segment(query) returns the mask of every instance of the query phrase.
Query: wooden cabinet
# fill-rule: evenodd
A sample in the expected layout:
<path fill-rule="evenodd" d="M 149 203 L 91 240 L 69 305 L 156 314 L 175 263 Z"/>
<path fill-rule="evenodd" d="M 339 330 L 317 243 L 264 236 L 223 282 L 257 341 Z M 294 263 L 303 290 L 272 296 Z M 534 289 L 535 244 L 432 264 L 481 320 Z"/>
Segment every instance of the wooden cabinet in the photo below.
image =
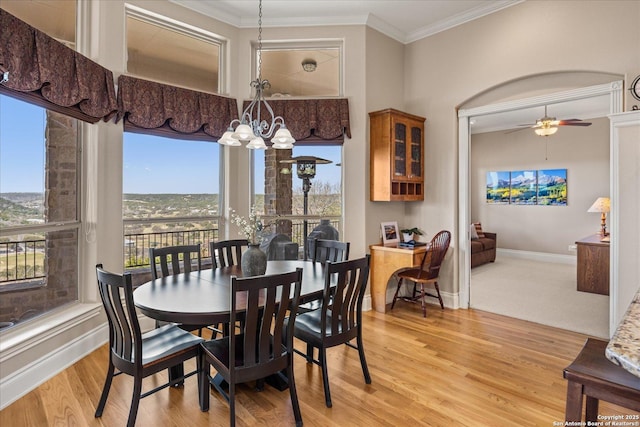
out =
<path fill-rule="evenodd" d="M 415 201 L 424 200 L 424 124 L 425 118 L 398 111 L 393 108 L 369 113 L 370 119 L 370 201 Z"/>
<path fill-rule="evenodd" d="M 602 235 L 596 234 L 576 241 L 577 251 L 577 290 L 580 291 L 600 294 L 605 295 L 609 295 L 609 249 L 610 244 L 607 242 L 601 242 Z"/>

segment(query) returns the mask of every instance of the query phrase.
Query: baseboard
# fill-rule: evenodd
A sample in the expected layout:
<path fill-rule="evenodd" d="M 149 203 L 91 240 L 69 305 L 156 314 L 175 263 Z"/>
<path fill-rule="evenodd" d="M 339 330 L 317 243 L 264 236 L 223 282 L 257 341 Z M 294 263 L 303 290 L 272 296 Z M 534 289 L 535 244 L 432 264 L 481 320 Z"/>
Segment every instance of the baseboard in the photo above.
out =
<path fill-rule="evenodd" d="M 0 410 L 1 410 L 84 357 L 106 342 L 108 338 L 108 332 L 106 324 L 82 335 L 47 355 L 25 366 L 18 371 L 7 377 L 3 377 L 0 381 Z"/>
<path fill-rule="evenodd" d="M 576 255 L 568 255 L 527 251 L 497 248 L 497 259 L 502 256 L 514 258 L 525 259 L 542 262 L 569 264 L 575 265 L 577 263 L 577 259 Z"/>
<path fill-rule="evenodd" d="M 50 354 L 24 366 L 19 370 L 8 376 L 3 375 L 0 381 L 0 411 L 45 382 L 97 349 L 108 341 L 108 328 L 106 322 L 58 348 Z M 154 320 L 143 316 L 139 316 L 141 330 L 145 331 L 155 328 Z M 104 365 L 105 373 L 107 367 Z"/>

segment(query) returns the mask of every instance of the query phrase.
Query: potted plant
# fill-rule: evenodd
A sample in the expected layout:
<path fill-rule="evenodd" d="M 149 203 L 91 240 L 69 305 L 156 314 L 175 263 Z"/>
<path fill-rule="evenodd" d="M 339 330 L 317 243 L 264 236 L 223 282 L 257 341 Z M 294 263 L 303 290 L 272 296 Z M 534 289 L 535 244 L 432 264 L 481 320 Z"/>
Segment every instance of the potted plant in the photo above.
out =
<path fill-rule="evenodd" d="M 403 240 L 406 242 L 410 242 L 408 241 L 414 240 L 414 235 L 423 235 L 423 233 L 419 228 L 415 227 L 411 228 L 407 228 L 400 230 L 403 234 Z"/>

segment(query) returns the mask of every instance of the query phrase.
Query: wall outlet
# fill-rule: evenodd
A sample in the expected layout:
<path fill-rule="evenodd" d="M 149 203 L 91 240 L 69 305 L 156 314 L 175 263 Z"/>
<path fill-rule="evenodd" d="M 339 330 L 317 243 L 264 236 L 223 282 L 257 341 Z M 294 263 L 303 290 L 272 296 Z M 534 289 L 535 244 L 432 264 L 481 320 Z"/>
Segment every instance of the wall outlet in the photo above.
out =
<path fill-rule="evenodd" d="M 573 244 L 569 244 L 571 245 L 568 245 L 568 251 L 576 251 L 577 249 L 577 245 Z"/>

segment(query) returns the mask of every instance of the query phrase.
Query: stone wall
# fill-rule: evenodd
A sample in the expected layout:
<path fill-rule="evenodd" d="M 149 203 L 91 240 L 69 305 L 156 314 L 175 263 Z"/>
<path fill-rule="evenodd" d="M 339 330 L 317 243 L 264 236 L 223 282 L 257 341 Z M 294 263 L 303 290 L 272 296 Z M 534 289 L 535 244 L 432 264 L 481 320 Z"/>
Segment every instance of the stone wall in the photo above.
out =
<path fill-rule="evenodd" d="M 293 174 L 284 174 L 280 172 L 282 168 L 291 166 L 291 165 L 279 163 L 282 160 L 292 159 L 292 150 L 286 149 L 271 149 L 265 151 L 265 213 L 268 215 L 290 215 L 292 212 L 292 180 Z M 275 232 L 291 236 L 292 230 L 292 223 L 288 220 L 278 220 Z"/>
<path fill-rule="evenodd" d="M 16 283 L 9 292 L 3 292 L 0 301 L 0 321 L 5 322 L 18 323 L 78 299 L 78 230 L 74 229 L 47 232 L 45 238 L 45 278 Z M 46 151 L 45 180 L 45 217 L 48 223 L 76 220 L 78 211 L 77 200 L 78 177 L 80 172 L 78 150 L 78 124 L 75 119 L 48 111 L 46 115 L 45 143 Z"/>

